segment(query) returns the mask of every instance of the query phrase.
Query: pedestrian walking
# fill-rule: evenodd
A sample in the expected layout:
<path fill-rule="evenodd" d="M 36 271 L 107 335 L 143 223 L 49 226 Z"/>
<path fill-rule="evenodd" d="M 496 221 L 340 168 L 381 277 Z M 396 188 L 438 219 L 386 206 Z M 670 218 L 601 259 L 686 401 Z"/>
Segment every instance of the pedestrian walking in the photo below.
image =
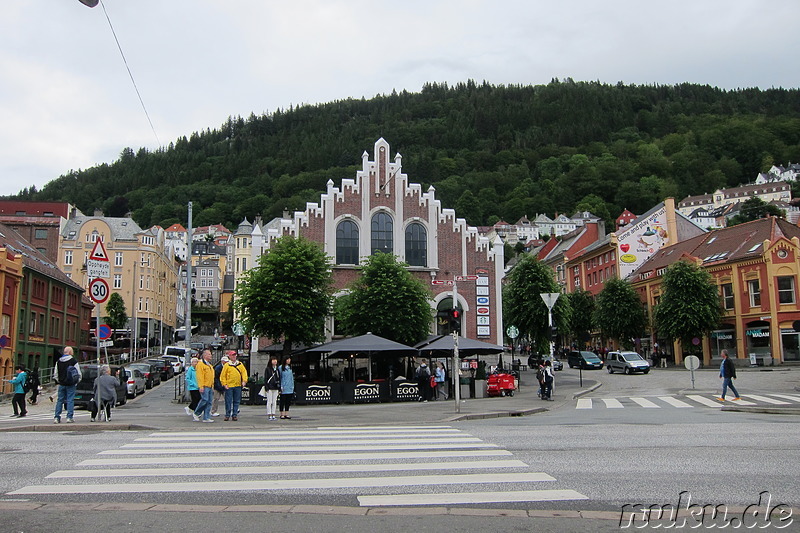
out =
<path fill-rule="evenodd" d="M 223 355 L 219 362 L 214 367 L 214 384 L 212 405 L 211 412 L 211 417 L 216 417 L 220 416 L 219 407 L 221 401 L 224 405 L 225 389 L 221 383 L 220 379 L 223 367 L 230 361 L 227 355 Z"/>
<path fill-rule="evenodd" d="M 265 370 L 265 382 L 264 386 L 267 392 L 266 401 L 266 406 L 267 415 L 269 420 L 276 420 L 277 402 L 281 387 L 280 376 L 277 357 L 273 356 Z"/>
<path fill-rule="evenodd" d="M 431 374 L 427 364 L 427 360 L 423 358 L 421 361 L 420 365 L 417 369 L 415 375 L 417 381 L 419 394 L 419 401 L 428 402 L 430 398 L 430 380 Z"/>
<path fill-rule="evenodd" d="M 449 396 L 447 389 L 446 376 L 446 370 L 443 362 L 439 361 L 437 364 L 437 367 L 435 371 L 436 393 L 436 398 L 442 397 L 444 400 L 448 400 Z"/>
<path fill-rule="evenodd" d="M 197 381 L 196 368 L 199 362 L 198 357 L 192 357 L 190 361 L 190 365 L 185 374 L 185 380 L 186 388 L 190 396 L 190 404 L 185 407 L 185 411 L 188 416 L 191 416 L 199 403 L 201 398 Z"/>
<path fill-rule="evenodd" d="M 201 421 L 205 423 L 212 423 L 215 421 L 211 417 L 211 407 L 213 399 L 214 373 L 214 368 L 211 362 L 212 355 L 210 349 L 205 349 L 202 353 L 202 359 L 195 368 L 198 387 L 201 397 L 200 401 L 194 411 L 193 416 L 193 421 Z"/>
<path fill-rule="evenodd" d="M 554 381 L 554 378 L 552 370 L 552 365 L 550 360 L 545 360 L 544 363 L 543 375 L 544 381 L 542 393 L 542 400 L 552 401 L 552 393 Z"/>
<path fill-rule="evenodd" d="M 228 351 L 229 363 L 223 366 L 220 378 L 221 383 L 225 389 L 225 416 L 224 421 L 238 421 L 239 410 L 242 394 L 242 389 L 246 384 L 248 380 L 248 374 L 244 365 L 237 360 L 238 356 L 237 352 L 233 351 Z"/>
<path fill-rule="evenodd" d="M 98 376 L 95 380 L 93 386 L 93 398 L 88 407 L 91 412 L 90 422 L 95 422 L 98 415 L 104 412 L 107 422 L 111 420 L 111 408 L 116 405 L 118 400 L 117 395 L 117 385 L 119 377 L 110 376 L 110 367 L 107 365 L 102 365 Z"/>
<path fill-rule="evenodd" d="M 287 357 L 279 368 L 280 382 L 280 397 L 279 401 L 280 419 L 290 419 L 292 418 L 288 415 L 290 406 L 294 395 L 294 378 L 291 366 L 291 357 Z"/>
<path fill-rule="evenodd" d="M 66 404 L 66 423 L 74 423 L 74 402 L 76 387 L 82 377 L 79 364 L 74 356 L 73 348 L 67 345 L 63 350 L 63 354 L 56 363 L 53 374 L 53 379 L 58 385 L 57 397 L 54 415 L 54 423 L 61 423 L 61 415 L 64 407 Z"/>
<path fill-rule="evenodd" d="M 727 350 L 723 349 L 721 353 L 722 359 L 719 376 L 722 380 L 722 390 L 721 395 L 717 400 L 724 402 L 728 386 L 735 396 L 733 400 L 740 400 L 739 394 L 733 383 L 736 378 L 736 373 L 735 366 L 729 358 Z"/>
<path fill-rule="evenodd" d="M 538 360 L 536 363 L 536 372 L 535 376 L 539 387 L 537 391 L 537 396 L 541 399 L 545 399 L 544 395 L 545 385 L 545 369 L 544 364 L 542 360 Z"/>
<path fill-rule="evenodd" d="M 12 398 L 12 403 L 14 414 L 10 417 L 15 418 L 25 417 L 27 413 L 25 402 L 25 398 L 26 392 L 24 388 L 24 385 L 27 379 L 27 374 L 25 371 L 25 366 L 20 364 L 16 366 L 16 374 L 14 378 L 5 380 L 14 386 L 14 394 Z"/>
<path fill-rule="evenodd" d="M 41 383 L 39 373 L 39 368 L 37 364 L 29 374 L 31 385 L 31 395 L 28 401 L 31 405 L 37 405 L 38 399 L 39 390 Z"/>

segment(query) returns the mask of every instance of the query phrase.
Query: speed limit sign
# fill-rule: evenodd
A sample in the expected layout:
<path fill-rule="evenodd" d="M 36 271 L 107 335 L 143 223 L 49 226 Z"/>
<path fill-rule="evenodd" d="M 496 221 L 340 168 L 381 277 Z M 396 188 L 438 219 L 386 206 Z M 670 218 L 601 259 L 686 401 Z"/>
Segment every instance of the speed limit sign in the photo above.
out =
<path fill-rule="evenodd" d="M 110 291 L 108 284 L 103 278 L 95 278 L 90 282 L 89 289 L 89 295 L 92 300 L 97 303 L 103 303 L 108 299 Z"/>

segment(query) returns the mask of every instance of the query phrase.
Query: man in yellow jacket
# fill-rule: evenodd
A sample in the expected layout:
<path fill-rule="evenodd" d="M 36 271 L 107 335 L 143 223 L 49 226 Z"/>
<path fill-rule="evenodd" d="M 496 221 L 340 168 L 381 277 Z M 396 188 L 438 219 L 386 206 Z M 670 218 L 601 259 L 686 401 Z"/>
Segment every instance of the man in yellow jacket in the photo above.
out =
<path fill-rule="evenodd" d="M 194 421 L 201 421 L 207 423 L 213 423 L 214 421 L 211 417 L 211 409 L 213 398 L 214 372 L 214 368 L 211 362 L 212 355 L 210 349 L 203 350 L 201 361 L 197 365 L 195 369 L 198 388 L 201 396 L 201 399 L 194 411 L 193 416 Z"/>
<path fill-rule="evenodd" d="M 242 394 L 242 389 L 246 384 L 248 380 L 248 375 L 245 367 L 238 359 L 236 351 L 231 350 L 227 352 L 229 360 L 228 364 L 223 367 L 220 378 L 220 382 L 225 389 L 225 414 L 224 421 L 232 420 L 237 422 L 238 418 Z"/>

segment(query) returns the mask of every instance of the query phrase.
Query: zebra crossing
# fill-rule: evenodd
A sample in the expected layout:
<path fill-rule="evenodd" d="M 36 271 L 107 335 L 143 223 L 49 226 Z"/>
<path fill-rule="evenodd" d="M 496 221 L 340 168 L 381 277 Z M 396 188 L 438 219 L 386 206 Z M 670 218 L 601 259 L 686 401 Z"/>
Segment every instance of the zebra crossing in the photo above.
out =
<path fill-rule="evenodd" d="M 547 473 L 536 471 L 505 449 L 448 426 L 373 427 L 332 427 L 286 430 L 159 432 L 138 438 L 117 448 L 104 450 L 68 469 L 58 470 L 48 475 L 42 484 L 25 486 L 7 495 L 136 494 L 190 492 L 245 491 L 249 494 L 260 493 L 267 500 L 274 494 L 296 491 L 315 493 L 325 491 L 353 496 L 361 507 L 479 504 L 579 500 L 589 499 L 575 490 L 547 488 L 557 480 Z"/>
<path fill-rule="evenodd" d="M 679 397 L 668 395 L 641 397 L 595 398 L 581 398 L 577 400 L 575 408 L 579 410 L 598 409 L 608 409 L 639 408 L 651 409 L 670 408 L 684 409 L 699 407 L 721 408 L 726 405 L 773 407 L 774 406 L 800 406 L 800 395 L 772 393 L 768 394 L 742 394 L 740 400 L 733 400 L 730 394 L 725 402 L 720 402 L 717 395 L 699 394 L 688 394 Z"/>

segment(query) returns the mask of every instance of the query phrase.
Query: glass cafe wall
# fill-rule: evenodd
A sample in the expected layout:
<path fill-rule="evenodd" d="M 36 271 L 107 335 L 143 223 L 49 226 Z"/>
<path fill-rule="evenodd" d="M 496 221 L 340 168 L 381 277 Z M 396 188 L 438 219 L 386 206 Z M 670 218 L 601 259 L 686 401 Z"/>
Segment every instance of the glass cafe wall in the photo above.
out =
<path fill-rule="evenodd" d="M 711 332 L 710 338 L 711 336 L 710 350 L 712 359 L 717 359 L 721 357 L 721 350 L 726 349 L 731 358 L 736 358 L 737 356 L 736 336 L 734 327 L 723 323 L 722 328 Z"/>
<path fill-rule="evenodd" d="M 770 326 L 768 322 L 760 321 L 748 323 L 745 331 L 747 352 L 744 356 L 748 357 L 753 354 L 759 357 L 770 357 L 772 354 L 770 340 Z"/>
<path fill-rule="evenodd" d="M 787 329 L 781 329 L 782 350 L 783 361 L 800 361 L 800 334 L 792 328 Z"/>

